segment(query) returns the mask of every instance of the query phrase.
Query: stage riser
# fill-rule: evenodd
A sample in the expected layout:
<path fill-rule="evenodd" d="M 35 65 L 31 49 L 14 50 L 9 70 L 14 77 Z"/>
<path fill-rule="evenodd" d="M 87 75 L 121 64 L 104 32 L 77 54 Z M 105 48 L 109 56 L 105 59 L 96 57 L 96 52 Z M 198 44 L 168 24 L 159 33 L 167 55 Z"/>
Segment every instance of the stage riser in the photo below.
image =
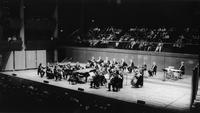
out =
<path fill-rule="evenodd" d="M 10 70 L 15 70 L 32 69 L 37 68 L 37 67 L 41 62 L 45 67 L 46 63 L 46 50 L 32 50 L 30 51 L 13 51 L 2 53 L 1 52 L 2 56 L 2 59 L 0 63 L 0 66 L 1 70 L 5 71 Z"/>
<path fill-rule="evenodd" d="M 192 70 L 196 65 L 199 62 L 198 55 L 181 54 L 171 53 L 160 53 L 140 51 L 127 50 L 113 49 L 109 49 L 105 48 L 105 49 L 93 48 L 89 48 L 69 47 L 64 47 L 66 48 L 61 48 L 58 53 L 59 58 L 61 55 L 62 57 L 61 59 L 60 57 L 60 62 L 63 58 L 63 56 L 68 57 L 72 57 L 74 62 L 78 62 L 77 61 L 85 63 L 86 62 L 93 56 L 97 59 L 100 55 L 104 60 L 106 58 L 104 57 L 109 57 L 109 59 L 116 58 L 117 61 L 120 61 L 122 57 L 123 58 L 127 61 L 125 62 L 129 62 L 130 59 L 134 59 L 133 60 L 136 66 L 137 64 L 138 66 L 143 64 L 146 63 L 149 69 L 153 62 L 157 62 L 156 63 L 158 67 L 158 71 L 162 71 L 163 68 L 170 66 L 174 66 L 176 69 L 179 68 L 180 62 L 183 61 L 185 62 L 186 72 L 186 74 L 192 75 Z"/>

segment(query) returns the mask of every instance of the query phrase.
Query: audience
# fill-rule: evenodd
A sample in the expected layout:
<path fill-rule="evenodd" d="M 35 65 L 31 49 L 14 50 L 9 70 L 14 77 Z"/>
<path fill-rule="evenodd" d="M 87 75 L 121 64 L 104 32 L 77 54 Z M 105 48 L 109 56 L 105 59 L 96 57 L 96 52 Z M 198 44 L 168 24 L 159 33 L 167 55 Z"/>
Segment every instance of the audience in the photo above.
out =
<path fill-rule="evenodd" d="M 92 47 L 105 48 L 109 47 L 123 49 L 140 50 L 144 51 L 167 52 L 174 52 L 175 49 L 178 49 L 175 52 L 181 52 L 182 49 L 190 51 L 192 45 L 193 49 L 194 48 L 199 45 L 199 39 L 200 33 L 199 35 L 199 30 L 195 28 L 191 28 L 181 29 L 170 27 L 172 28 L 163 28 L 165 27 L 159 28 L 155 28 L 135 27 L 127 29 L 115 28 L 111 26 L 112 27 L 107 27 L 101 28 L 97 27 L 89 29 L 86 35 L 86 37 L 80 37 L 80 35 L 76 35 L 74 38 L 75 43 L 79 42 L 78 43 L 79 46 L 87 46 Z"/>

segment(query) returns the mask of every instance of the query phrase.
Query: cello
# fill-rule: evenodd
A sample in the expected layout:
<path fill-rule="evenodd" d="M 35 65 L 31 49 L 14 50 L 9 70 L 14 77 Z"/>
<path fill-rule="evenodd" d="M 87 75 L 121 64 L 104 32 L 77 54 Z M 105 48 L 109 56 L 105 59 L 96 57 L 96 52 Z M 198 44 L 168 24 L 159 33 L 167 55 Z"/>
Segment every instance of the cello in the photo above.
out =
<path fill-rule="evenodd" d="M 131 85 L 134 87 L 138 87 L 139 83 L 139 79 L 143 76 L 142 75 L 139 71 L 138 69 L 137 69 L 134 74 L 133 78 L 131 80 Z"/>

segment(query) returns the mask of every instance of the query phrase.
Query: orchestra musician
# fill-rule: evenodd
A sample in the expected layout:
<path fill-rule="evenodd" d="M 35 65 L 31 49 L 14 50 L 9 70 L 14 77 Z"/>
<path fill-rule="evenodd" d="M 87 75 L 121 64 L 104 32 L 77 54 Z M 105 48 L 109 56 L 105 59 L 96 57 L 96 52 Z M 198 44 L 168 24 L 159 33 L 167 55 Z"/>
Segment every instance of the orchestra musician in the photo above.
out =
<path fill-rule="evenodd" d="M 184 62 L 182 61 L 180 66 L 179 69 L 180 70 L 181 70 L 180 74 L 179 78 L 180 76 L 180 80 L 185 73 L 185 69 Z"/>
<path fill-rule="evenodd" d="M 42 63 L 40 63 L 37 70 L 37 75 L 40 75 L 41 79 L 43 77 L 45 73 L 44 68 L 43 66 L 42 68 Z"/>
<path fill-rule="evenodd" d="M 56 79 L 55 80 L 55 81 L 63 79 L 62 78 L 62 70 L 57 63 L 54 68 L 54 75 Z"/>
<path fill-rule="evenodd" d="M 121 67 L 123 70 L 124 71 L 128 65 L 127 64 L 123 58 L 121 61 Z"/>
<path fill-rule="evenodd" d="M 115 58 L 113 58 L 112 63 L 113 65 L 117 65 L 118 63 Z"/>
<path fill-rule="evenodd" d="M 118 70 L 117 69 L 113 69 L 112 71 L 113 72 L 109 74 L 111 74 L 110 80 L 108 84 L 108 91 L 111 91 L 111 87 L 112 87 L 112 91 L 119 91 L 120 88 L 122 88 L 122 81 L 123 81 L 121 76 L 120 75 Z"/>
<path fill-rule="evenodd" d="M 92 76 L 92 80 L 90 82 L 90 88 L 99 88 L 99 75 L 97 71 L 95 69 L 94 74 L 94 76 Z"/>
<path fill-rule="evenodd" d="M 140 69 L 136 69 L 133 77 L 131 80 L 131 83 L 132 87 L 139 88 L 143 86 L 143 70 L 141 67 Z"/>
<path fill-rule="evenodd" d="M 131 73 L 136 67 L 134 64 L 133 60 L 131 58 L 130 63 L 127 69 L 128 69 L 129 73 Z"/>
<path fill-rule="evenodd" d="M 157 66 L 155 62 L 153 62 L 153 64 L 150 70 L 148 70 L 149 75 L 151 78 L 154 74 L 155 76 L 157 72 Z"/>
<path fill-rule="evenodd" d="M 100 55 L 99 57 L 96 61 L 96 63 L 101 65 L 104 61 L 103 60 Z"/>
<path fill-rule="evenodd" d="M 108 57 L 106 57 L 106 59 L 104 61 L 102 66 L 105 68 L 105 72 L 108 73 L 108 69 L 110 64 L 110 60 L 109 62 Z"/>
<path fill-rule="evenodd" d="M 46 67 L 46 75 L 47 79 L 53 79 L 54 77 L 53 70 L 49 63 L 48 63 Z"/>
<path fill-rule="evenodd" d="M 96 61 L 94 57 L 94 56 L 90 59 L 92 60 L 88 60 L 88 66 L 86 66 L 90 68 L 95 66 Z"/>

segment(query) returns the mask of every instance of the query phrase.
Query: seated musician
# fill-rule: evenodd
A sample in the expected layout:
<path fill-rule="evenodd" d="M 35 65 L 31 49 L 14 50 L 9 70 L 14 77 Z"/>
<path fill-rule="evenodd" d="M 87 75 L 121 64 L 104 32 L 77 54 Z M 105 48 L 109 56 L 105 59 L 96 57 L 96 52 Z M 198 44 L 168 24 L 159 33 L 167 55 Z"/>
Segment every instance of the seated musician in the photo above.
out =
<path fill-rule="evenodd" d="M 179 69 L 180 71 L 181 69 L 180 78 L 182 78 L 182 77 L 185 73 L 185 69 L 184 62 L 182 61 L 180 66 Z"/>
<path fill-rule="evenodd" d="M 128 65 L 127 64 L 123 58 L 121 61 L 121 67 L 123 70 L 124 71 Z"/>
<path fill-rule="evenodd" d="M 53 73 L 52 67 L 51 67 L 49 63 L 48 62 L 46 69 L 46 77 L 49 79 L 53 79 L 54 78 Z"/>
<path fill-rule="evenodd" d="M 78 61 L 74 67 L 75 70 L 80 70 L 82 68 L 79 63 Z"/>
<path fill-rule="evenodd" d="M 85 68 L 90 68 L 90 64 L 91 63 L 87 62 Z"/>
<path fill-rule="evenodd" d="M 56 81 L 59 80 L 63 79 L 62 78 L 62 71 L 61 67 L 58 66 L 60 65 L 56 65 L 54 68 L 54 75 L 56 79 Z"/>
<path fill-rule="evenodd" d="M 119 90 L 121 83 L 121 79 L 123 79 L 119 76 L 119 72 L 117 72 L 116 68 L 111 74 L 110 80 L 108 84 L 108 91 L 111 91 L 111 88 L 112 86 L 112 90 L 115 91 L 119 91 Z M 121 87 L 122 87 L 122 86 L 121 85 Z"/>
<path fill-rule="evenodd" d="M 99 57 L 96 61 L 96 63 L 100 64 L 104 62 L 102 58 L 101 57 L 100 55 Z"/>
<path fill-rule="evenodd" d="M 67 79 L 68 78 L 69 70 L 68 66 L 66 65 L 64 65 L 62 69 L 63 75 L 63 79 Z"/>
<path fill-rule="evenodd" d="M 112 63 L 113 65 L 117 65 L 118 63 L 115 58 L 113 58 Z"/>
<path fill-rule="evenodd" d="M 109 62 L 108 57 L 106 57 L 106 59 L 104 61 L 102 66 L 104 67 L 106 72 L 108 73 L 108 69 L 110 64 L 110 60 Z"/>
<path fill-rule="evenodd" d="M 117 72 L 119 76 L 118 75 L 119 79 L 118 82 L 119 80 L 119 86 L 117 87 L 122 88 L 123 88 L 123 82 L 124 78 L 123 75 L 123 71 L 122 70 Z"/>
<path fill-rule="evenodd" d="M 148 70 L 149 75 L 151 78 L 154 74 L 155 76 L 157 71 L 157 66 L 155 62 L 153 62 L 153 64 L 150 70 Z"/>
<path fill-rule="evenodd" d="M 92 80 L 90 82 L 90 88 L 99 88 L 99 75 L 97 71 L 94 71 L 94 76 L 92 76 Z"/>
<path fill-rule="evenodd" d="M 91 60 L 88 60 L 89 66 L 87 67 L 94 67 L 94 66 L 96 62 L 95 57 L 94 59 L 94 55 Z"/>
<path fill-rule="evenodd" d="M 143 72 L 141 71 L 143 71 L 141 67 L 140 69 L 136 69 L 135 71 L 135 75 L 133 77 L 131 81 L 131 85 L 134 87 L 138 88 L 143 86 Z"/>
<path fill-rule="evenodd" d="M 135 70 L 136 66 L 135 67 L 133 60 L 131 58 L 130 63 L 128 67 L 129 74 L 130 73 L 133 71 L 134 68 Z"/>
<path fill-rule="evenodd" d="M 43 77 L 45 73 L 44 68 L 43 66 L 42 68 L 42 63 L 40 63 L 37 70 L 37 75 L 40 75 L 41 79 Z"/>

